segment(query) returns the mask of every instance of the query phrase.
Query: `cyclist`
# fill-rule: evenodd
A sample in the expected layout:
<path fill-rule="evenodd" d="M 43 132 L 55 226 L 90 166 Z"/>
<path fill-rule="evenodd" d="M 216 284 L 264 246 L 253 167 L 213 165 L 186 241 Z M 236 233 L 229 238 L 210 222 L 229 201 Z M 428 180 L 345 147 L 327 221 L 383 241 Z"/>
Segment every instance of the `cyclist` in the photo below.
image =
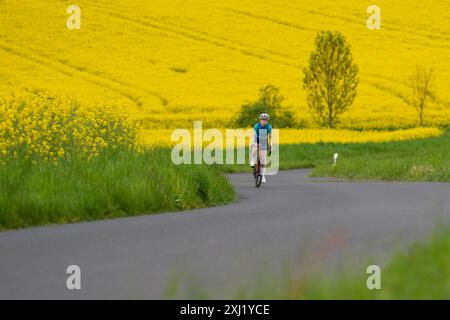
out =
<path fill-rule="evenodd" d="M 251 161 L 250 165 L 253 169 L 257 160 L 257 153 L 256 155 L 258 144 L 259 146 L 259 152 L 261 167 L 262 182 L 266 184 L 265 173 L 265 167 L 267 163 L 267 152 L 270 155 L 272 147 L 272 127 L 269 123 L 270 118 L 267 113 L 263 113 L 259 115 L 259 122 L 253 127 L 254 131 L 254 135 L 253 142 L 251 148 Z"/>

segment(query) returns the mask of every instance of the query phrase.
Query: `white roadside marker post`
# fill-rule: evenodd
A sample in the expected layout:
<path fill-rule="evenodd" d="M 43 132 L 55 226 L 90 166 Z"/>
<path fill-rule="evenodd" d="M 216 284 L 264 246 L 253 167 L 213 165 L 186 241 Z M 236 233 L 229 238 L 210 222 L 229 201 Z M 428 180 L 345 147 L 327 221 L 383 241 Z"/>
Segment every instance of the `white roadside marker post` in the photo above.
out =
<path fill-rule="evenodd" d="M 338 153 L 334 153 L 333 158 L 333 166 L 336 166 L 338 157 L 339 157 L 339 154 Z"/>

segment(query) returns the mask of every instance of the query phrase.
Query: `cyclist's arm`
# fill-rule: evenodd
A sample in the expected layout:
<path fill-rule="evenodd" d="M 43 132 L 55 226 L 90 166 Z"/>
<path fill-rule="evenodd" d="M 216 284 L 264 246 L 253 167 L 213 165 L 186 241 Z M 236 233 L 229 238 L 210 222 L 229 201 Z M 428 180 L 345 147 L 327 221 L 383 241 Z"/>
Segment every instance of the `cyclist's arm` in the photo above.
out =
<path fill-rule="evenodd" d="M 257 143 L 257 127 L 256 124 L 253 128 L 253 134 L 254 132 L 253 139 L 253 144 L 256 145 Z"/>
<path fill-rule="evenodd" d="M 270 132 L 268 133 L 268 137 L 270 149 L 272 149 L 272 127 L 270 127 Z"/>

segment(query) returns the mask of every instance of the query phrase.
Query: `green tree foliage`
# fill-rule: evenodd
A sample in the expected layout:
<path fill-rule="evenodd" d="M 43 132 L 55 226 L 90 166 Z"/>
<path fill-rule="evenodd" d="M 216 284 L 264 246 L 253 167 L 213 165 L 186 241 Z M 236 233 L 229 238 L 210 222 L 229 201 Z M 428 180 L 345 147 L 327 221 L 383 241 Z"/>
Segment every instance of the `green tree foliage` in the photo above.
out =
<path fill-rule="evenodd" d="M 268 113 L 271 118 L 270 123 L 275 127 L 281 128 L 290 127 L 295 127 L 296 123 L 294 115 L 292 111 L 282 106 L 282 102 L 286 99 L 280 93 L 278 87 L 269 84 L 261 88 L 260 91 L 258 100 L 253 102 L 248 102 L 243 105 L 238 115 L 233 124 L 238 127 L 246 127 L 253 126 L 258 120 L 258 116 L 262 113 Z"/>
<path fill-rule="evenodd" d="M 312 116 L 319 126 L 333 128 L 339 121 L 340 116 L 353 102 L 356 95 L 356 90 L 358 83 L 358 67 L 354 64 L 350 50 L 350 46 L 346 42 L 345 38 L 340 32 L 323 31 L 318 33 L 315 40 L 315 48 L 310 56 L 308 68 L 304 68 L 303 88 L 307 91 L 307 102 Z"/>
<path fill-rule="evenodd" d="M 419 126 L 422 127 L 423 125 L 424 111 L 428 104 L 428 100 L 435 99 L 432 89 L 433 89 L 434 72 L 432 68 L 423 67 L 416 64 L 416 68 L 409 78 L 409 85 L 412 89 L 411 98 L 407 102 L 415 108 L 418 114 L 419 120 Z"/>

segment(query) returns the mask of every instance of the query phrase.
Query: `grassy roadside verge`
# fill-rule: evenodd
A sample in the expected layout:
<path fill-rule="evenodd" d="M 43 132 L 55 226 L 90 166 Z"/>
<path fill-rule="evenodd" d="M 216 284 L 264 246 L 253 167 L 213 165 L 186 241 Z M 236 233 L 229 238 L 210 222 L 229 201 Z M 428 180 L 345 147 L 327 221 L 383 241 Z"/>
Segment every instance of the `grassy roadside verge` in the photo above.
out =
<path fill-rule="evenodd" d="M 166 149 L 145 150 L 141 155 L 127 150 L 106 152 L 93 160 L 74 159 L 55 165 L 47 164 L 33 165 L 28 161 L 16 161 L 0 166 L 0 230 L 13 229 L 46 224 L 66 223 L 145 214 L 166 211 L 173 211 L 204 207 L 226 203 L 234 200 L 234 190 L 217 166 L 193 165 L 175 166 L 170 159 L 170 150 Z"/>
<path fill-rule="evenodd" d="M 286 300 L 361 300 L 450 299 L 450 229 L 443 228 L 436 231 L 428 240 L 414 243 L 407 250 L 397 251 L 387 263 L 380 266 L 380 289 L 369 290 L 367 286 L 368 279 L 372 274 L 366 273 L 367 266 L 372 265 L 370 259 L 358 266 L 341 265 L 332 276 L 323 272 L 319 266 L 311 272 L 305 273 L 288 267 L 281 277 L 266 271 L 254 270 L 260 273 L 257 284 L 251 288 L 237 285 L 235 291 L 231 291 L 226 299 L 249 300 Z M 177 275 L 168 284 L 166 295 L 168 299 L 210 299 L 215 297 L 215 293 L 203 289 L 194 282 Z"/>
<path fill-rule="evenodd" d="M 450 247 L 450 230 L 436 232 L 428 241 L 413 244 L 406 252 L 396 253 L 385 266 L 381 266 L 381 289 L 368 290 L 367 285 L 367 280 L 370 274 L 366 274 L 366 267 L 369 263 L 357 270 L 346 270 L 339 273 L 333 278 L 317 274 L 307 278 L 289 276 L 286 282 L 266 285 L 263 289 L 259 289 L 255 292 L 240 292 L 236 298 L 243 299 L 309 299 L 316 300 L 341 299 L 450 299 L 450 261 L 449 257 Z"/>
<path fill-rule="evenodd" d="M 313 168 L 312 176 L 349 178 L 356 179 L 430 181 L 437 181 L 450 182 L 450 131 L 446 131 L 442 136 L 431 138 L 407 141 L 380 143 L 356 143 L 350 144 L 328 143 L 280 145 L 280 169 Z M 224 165 L 222 169 L 226 172 L 250 172 L 247 165 Z M 334 153 L 339 153 L 337 166 L 332 166 L 332 158 Z"/>

